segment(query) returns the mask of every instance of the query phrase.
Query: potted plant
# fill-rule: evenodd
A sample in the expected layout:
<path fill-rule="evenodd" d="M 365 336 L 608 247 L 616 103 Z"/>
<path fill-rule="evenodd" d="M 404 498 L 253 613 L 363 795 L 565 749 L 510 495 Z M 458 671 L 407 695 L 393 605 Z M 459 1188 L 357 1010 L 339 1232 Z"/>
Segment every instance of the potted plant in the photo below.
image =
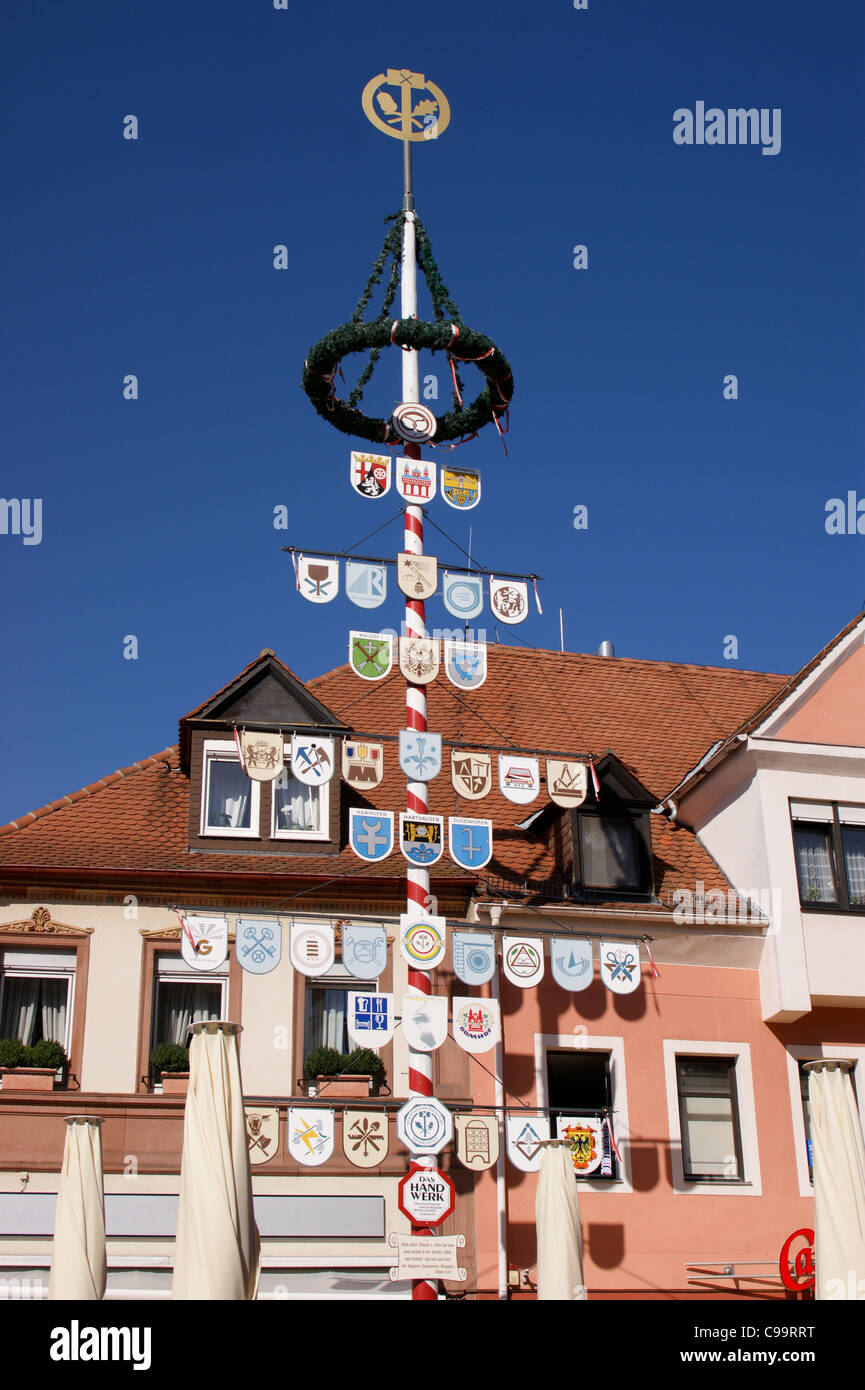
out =
<path fill-rule="evenodd" d="M 185 1095 L 188 1089 L 189 1073 L 189 1049 L 175 1043 L 162 1043 L 154 1047 L 150 1055 L 150 1065 L 153 1072 L 161 1074 L 162 1089 L 163 1095 Z"/>
<path fill-rule="evenodd" d="M 318 1047 L 309 1054 L 304 1063 L 304 1078 L 310 1094 L 325 1093 L 334 1098 L 352 1098 L 377 1094 L 384 1071 L 384 1066 L 378 1054 L 369 1049 L 356 1048 L 350 1054 L 343 1054 L 331 1047 Z"/>
<path fill-rule="evenodd" d="M 44 1039 L 30 1046 L 23 1045 L 18 1038 L 0 1039 L 0 1074 L 3 1090 L 32 1091 L 46 1091 L 54 1089 L 57 1070 L 68 1065 L 67 1053 L 60 1043 Z"/>

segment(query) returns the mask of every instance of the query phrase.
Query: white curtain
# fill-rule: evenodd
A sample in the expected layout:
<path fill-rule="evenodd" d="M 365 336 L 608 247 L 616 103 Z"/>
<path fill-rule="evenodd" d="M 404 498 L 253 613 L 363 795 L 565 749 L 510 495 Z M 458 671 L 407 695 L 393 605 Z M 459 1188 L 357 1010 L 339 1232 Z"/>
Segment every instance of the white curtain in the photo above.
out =
<path fill-rule="evenodd" d="M 858 906 L 865 905 L 865 830 L 845 826 L 842 831 L 848 886 L 851 902 Z"/>
<path fill-rule="evenodd" d="M 347 994 L 345 989 L 307 988 L 306 1053 L 319 1046 L 328 1046 L 342 1052 L 347 1045 L 346 1012 Z"/>
<path fill-rule="evenodd" d="M 99 1301 L 104 1297 L 107 1270 L 104 1214 L 102 1157 L 100 1123 L 91 1117 L 77 1117 L 67 1125 L 63 1160 L 58 1189 L 48 1295 L 51 1300 Z"/>
<path fill-rule="evenodd" d="M 188 1026 L 193 1023 L 220 1018 L 222 999 L 222 986 L 216 983 L 160 981 L 155 1043 L 174 1043 L 186 1047 L 188 1043 Z"/>
<path fill-rule="evenodd" d="M 853 1089 L 847 1069 L 830 1060 L 808 1064 L 815 1204 L 815 1298 L 826 1300 L 865 1299 L 865 1147 Z"/>
<path fill-rule="evenodd" d="M 535 1207 L 537 1235 L 537 1297 L 539 1301 L 571 1301 L 586 1300 L 586 1290 L 583 1283 L 581 1223 L 575 1171 L 567 1147 L 556 1143 L 544 1148 L 537 1186 Z"/>
<path fill-rule="evenodd" d="M 835 902 L 836 895 L 828 840 L 822 832 L 805 830 L 797 828 L 795 834 L 796 857 L 801 896 L 804 901 Z"/>
<path fill-rule="evenodd" d="M 294 778 L 290 778 L 283 772 L 275 783 L 277 802 L 277 830 L 319 830 L 319 810 L 320 802 L 317 788 L 305 785 Z"/>
<path fill-rule="evenodd" d="M 209 765 L 208 826 L 219 826 L 224 816 L 230 828 L 249 828 L 249 782 L 246 774 L 239 764 L 233 760 L 211 759 Z"/>
<path fill-rule="evenodd" d="M 2 1025 L 0 1031 L 1 1037 L 16 1037 L 27 1046 L 42 1038 L 66 1045 L 66 1020 L 68 993 L 68 981 L 63 979 L 37 979 L 7 975 L 3 981 L 4 997 Z"/>

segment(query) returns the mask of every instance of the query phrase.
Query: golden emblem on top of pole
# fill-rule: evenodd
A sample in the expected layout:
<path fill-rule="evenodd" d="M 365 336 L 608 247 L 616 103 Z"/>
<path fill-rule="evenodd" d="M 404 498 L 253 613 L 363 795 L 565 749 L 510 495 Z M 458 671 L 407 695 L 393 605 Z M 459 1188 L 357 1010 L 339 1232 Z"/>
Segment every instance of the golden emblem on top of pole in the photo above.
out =
<path fill-rule="evenodd" d="M 450 122 L 450 106 L 442 90 L 422 74 L 403 69 L 389 69 L 369 80 L 362 92 L 362 105 L 366 116 L 377 129 L 395 138 L 411 141 L 436 139 Z"/>

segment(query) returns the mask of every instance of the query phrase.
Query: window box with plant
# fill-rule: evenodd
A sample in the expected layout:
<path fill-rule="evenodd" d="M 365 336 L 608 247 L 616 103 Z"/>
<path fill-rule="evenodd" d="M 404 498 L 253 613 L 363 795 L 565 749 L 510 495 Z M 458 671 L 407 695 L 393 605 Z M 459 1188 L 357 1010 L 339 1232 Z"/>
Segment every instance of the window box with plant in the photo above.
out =
<path fill-rule="evenodd" d="M 150 1055 L 151 1078 L 160 1077 L 163 1095 L 185 1095 L 188 1089 L 189 1073 L 189 1049 L 173 1043 L 163 1043 L 154 1047 Z"/>
<path fill-rule="evenodd" d="M 43 1039 L 29 1046 L 25 1045 L 17 1038 L 0 1039 L 0 1080 L 3 1090 L 32 1091 L 52 1091 L 57 1083 L 57 1073 L 61 1072 L 59 1086 L 65 1085 L 68 1071 L 68 1057 L 62 1045 L 51 1040 Z"/>
<path fill-rule="evenodd" d="M 355 1098 L 372 1095 L 378 1095 L 384 1074 L 384 1065 L 378 1054 L 370 1049 L 358 1048 L 347 1054 L 341 1053 L 332 1047 L 322 1046 L 311 1051 L 304 1062 L 304 1084 L 309 1095 L 326 1095 L 333 1098 Z"/>

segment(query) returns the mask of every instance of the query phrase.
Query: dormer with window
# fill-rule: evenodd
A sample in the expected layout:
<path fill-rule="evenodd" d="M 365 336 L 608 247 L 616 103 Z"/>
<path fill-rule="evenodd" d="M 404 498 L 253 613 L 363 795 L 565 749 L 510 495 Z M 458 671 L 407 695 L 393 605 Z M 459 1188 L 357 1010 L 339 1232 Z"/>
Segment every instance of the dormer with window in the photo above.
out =
<path fill-rule="evenodd" d="M 657 801 L 612 752 L 608 752 L 595 767 L 601 794 L 598 798 L 590 781 L 585 801 L 569 813 L 572 856 L 573 895 L 580 900 L 647 899 L 654 895 L 653 867 L 649 813 Z"/>

